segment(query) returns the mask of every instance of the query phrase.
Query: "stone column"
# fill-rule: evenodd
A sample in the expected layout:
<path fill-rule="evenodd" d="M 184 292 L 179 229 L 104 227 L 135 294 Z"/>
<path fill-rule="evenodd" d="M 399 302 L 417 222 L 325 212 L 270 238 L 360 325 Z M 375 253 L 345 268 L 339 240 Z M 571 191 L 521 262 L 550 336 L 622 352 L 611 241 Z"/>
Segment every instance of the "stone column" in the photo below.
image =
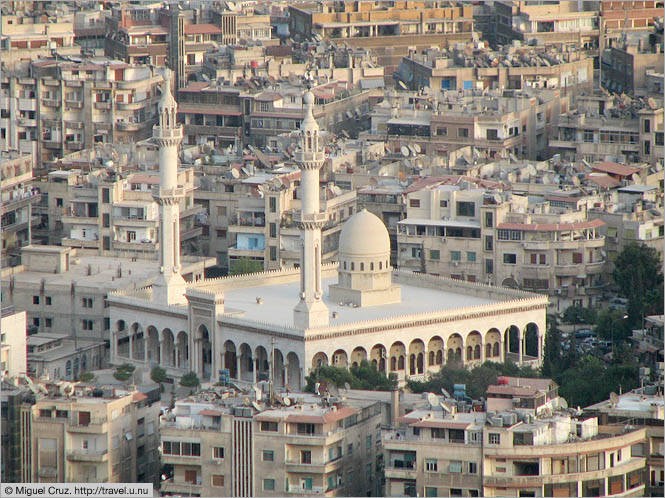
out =
<path fill-rule="evenodd" d="M 157 361 L 162 367 L 166 366 L 166 362 L 164 356 L 164 340 L 162 339 L 160 340 L 159 341 L 159 357 Z"/>
<path fill-rule="evenodd" d="M 505 362 L 505 356 L 504 343 L 503 339 L 500 338 L 499 343 L 500 348 L 499 349 L 499 358 L 500 362 Z"/>
<path fill-rule="evenodd" d="M 486 345 L 485 343 L 481 341 L 480 345 L 481 349 L 480 351 L 481 353 L 480 358 L 481 364 L 485 362 L 486 360 Z"/>
<path fill-rule="evenodd" d="M 523 361 L 523 349 L 524 351 L 523 342 L 523 336 L 521 331 L 519 331 L 518 336 L 519 357 L 519 364 L 521 365 Z"/>
<path fill-rule="evenodd" d="M 117 345 L 117 341 L 116 334 L 112 329 L 111 331 L 110 350 L 111 362 L 116 357 Z"/>
<path fill-rule="evenodd" d="M 134 333 L 129 336 L 129 353 L 128 355 L 129 359 L 134 359 L 133 351 L 134 349 L 134 345 L 135 335 Z"/>
<path fill-rule="evenodd" d="M 235 360 L 236 370 L 236 374 L 235 378 L 239 380 L 240 378 L 241 380 L 241 366 L 240 355 L 236 352 Z"/>

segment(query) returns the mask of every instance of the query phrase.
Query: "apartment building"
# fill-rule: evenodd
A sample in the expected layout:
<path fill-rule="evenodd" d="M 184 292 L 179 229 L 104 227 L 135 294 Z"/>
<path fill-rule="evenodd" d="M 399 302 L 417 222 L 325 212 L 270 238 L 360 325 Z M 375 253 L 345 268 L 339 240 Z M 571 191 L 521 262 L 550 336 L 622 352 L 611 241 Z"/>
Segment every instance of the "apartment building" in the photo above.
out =
<path fill-rule="evenodd" d="M 100 389 L 78 384 L 61 382 L 51 383 L 27 384 L 35 393 L 34 405 L 23 405 L 22 410 L 30 417 L 22 435 L 30 442 L 24 449 L 22 463 L 27 469 L 30 479 L 24 482 L 82 482 L 94 483 L 159 482 L 159 417 L 160 409 L 158 392 L 149 396 L 139 391 L 105 387 Z M 43 390 L 49 394 L 42 395 Z"/>
<path fill-rule="evenodd" d="M 90 371 L 108 368 L 109 352 L 104 340 L 86 340 L 59 333 L 38 333 L 27 336 L 27 372 L 30 377 L 37 378 L 47 375 L 53 380 L 77 380 L 81 374 Z"/>
<path fill-rule="evenodd" d="M 91 148 L 97 143 L 131 143 L 150 137 L 157 110 L 158 87 L 161 77 L 151 67 L 125 64 L 115 61 L 93 59 L 79 62 L 46 59 L 30 63 L 29 72 L 3 72 L 0 104 L 3 117 L 0 132 L 2 151 L 18 151 L 34 154 L 36 167 L 41 168 L 48 162 L 62 157 L 71 152 Z"/>
<path fill-rule="evenodd" d="M 628 425 L 646 430 L 647 440 L 642 447 L 635 448 L 635 453 L 647 458 L 644 480 L 645 486 L 642 496 L 662 496 L 664 491 L 665 471 L 663 467 L 664 446 L 663 431 L 664 409 L 663 389 L 661 385 L 647 385 L 588 407 L 584 409 L 584 415 L 598 417 L 600 426 L 599 430 L 604 434 L 615 434 Z M 662 335 L 662 317 L 660 324 Z"/>
<path fill-rule="evenodd" d="M 561 113 L 557 123 L 552 127 L 549 144 L 551 153 L 560 154 L 561 158 L 568 161 L 583 160 L 589 163 L 608 161 L 623 163 L 645 162 L 653 165 L 663 158 L 663 107 L 654 101 L 644 106 L 633 102 L 615 107 L 610 100 L 602 100 L 595 111 L 579 109 Z"/>
<path fill-rule="evenodd" d="M 383 105 L 374 107 L 371 116 L 371 131 L 361 136 L 368 139 L 386 140 L 389 150 L 399 153 L 403 146 L 418 146 L 423 154 L 449 157 L 458 149 L 468 146 L 474 148 L 474 159 L 493 159 L 508 158 L 512 155 L 518 158 L 543 159 L 549 156 L 547 139 L 560 113 L 568 112 L 571 97 L 562 94 L 561 90 L 539 90 L 537 94 L 531 90 L 499 90 L 431 91 L 427 93 L 404 92 L 388 94 Z"/>
<path fill-rule="evenodd" d="M 6 154 L 0 164 L 2 181 L 1 196 L 2 201 L 0 207 L 2 234 L 2 267 L 17 264 L 17 257 L 20 247 L 31 244 L 32 228 L 38 224 L 38 217 L 34 215 L 33 207 L 40 199 L 40 191 L 32 185 L 33 175 L 33 159 L 31 155 L 15 152 Z"/>
<path fill-rule="evenodd" d="M 609 90 L 618 93 L 624 93 L 634 96 L 650 97 L 654 96 L 660 97 L 660 92 L 654 95 L 649 92 L 647 77 L 647 73 L 663 73 L 664 67 L 663 56 L 660 43 L 650 44 L 650 32 L 643 32 L 638 39 L 630 38 L 616 44 L 603 52 L 601 60 L 602 65 L 601 74 L 603 86 Z"/>
<path fill-rule="evenodd" d="M 199 241 L 206 246 L 204 254 L 217 257 L 219 266 L 233 270 L 234 265 L 240 261 L 252 261 L 257 270 L 275 269 L 300 264 L 300 233 L 293 216 L 300 208 L 300 171 L 285 167 L 270 173 L 256 171 L 252 165 L 243 167 L 241 162 L 236 168 L 232 164 L 228 177 L 206 178 L 196 192 L 195 202 L 207 211 L 207 216 L 199 220 L 204 235 Z M 327 214 L 328 220 L 322 229 L 322 262 L 330 262 L 336 259 L 340 232 L 343 224 L 356 210 L 356 191 L 344 192 L 332 183 L 320 189 L 320 209 Z"/>
<path fill-rule="evenodd" d="M 24 442 L 21 436 L 22 432 L 21 406 L 23 402 L 25 393 L 23 389 L 19 388 L 3 379 L 1 383 L 0 396 L 0 427 L 1 435 L 0 454 L 3 462 L 0 468 L 0 478 L 3 483 L 21 483 L 30 482 L 25 477 L 21 456 Z"/>
<path fill-rule="evenodd" d="M 397 427 L 384 431 L 383 440 L 387 496 L 606 496 L 623 493 L 627 496 L 642 496 L 646 488 L 644 447 L 647 439 L 645 429 L 626 429 L 614 435 L 599 435 L 598 418 L 575 418 L 565 411 L 535 415 L 518 410 L 495 413 L 459 413 L 453 403 L 444 402 L 441 406 L 412 411 L 400 418 Z"/>
<path fill-rule="evenodd" d="M 620 1 L 599 2 L 600 22 L 600 28 L 603 35 L 601 39 L 605 48 L 612 46 L 624 36 L 631 33 L 649 31 L 658 24 L 658 19 L 663 17 L 663 3 L 658 0 L 647 0 L 643 1 L 635 0 L 626 0 L 619 2 Z"/>
<path fill-rule="evenodd" d="M 468 281 L 490 282 L 498 285 L 547 293 L 553 296 L 553 305 L 562 310 L 570 304 L 591 305 L 606 283 L 603 277 L 606 259 L 603 254 L 605 239 L 598 229 L 606 224 L 599 219 L 589 220 L 585 210 L 579 211 L 552 206 L 550 202 L 530 204 L 526 197 L 503 194 L 489 187 L 473 186 L 474 178 L 455 177 L 449 178 L 435 177 L 406 189 L 406 218 L 398 223 L 398 264 L 401 269 L 430 273 Z"/>
<path fill-rule="evenodd" d="M 27 322 L 27 314 L 23 311 L 17 311 L 14 307 L 8 306 L 1 309 L 0 327 L 1 331 L 0 336 L 0 375 L 3 381 L 9 378 L 18 376 L 27 372 L 26 346 Z"/>
<path fill-rule="evenodd" d="M 640 365 L 645 365 L 655 379 L 662 382 L 664 373 L 664 340 L 663 335 L 665 322 L 664 324 L 664 315 L 651 315 L 645 316 L 642 328 L 633 330 L 631 339 L 640 360 Z"/>
<path fill-rule="evenodd" d="M 331 398 L 328 404 L 319 396 L 298 393 L 288 395 L 289 402 L 283 403 L 284 396 L 278 395 L 273 405 L 258 401 L 245 403 L 236 397 L 229 397 L 212 402 L 196 398 L 177 402 L 173 412 L 161 419 L 162 462 L 168 479 L 162 482 L 161 492 L 165 495 L 211 496 L 218 495 L 279 496 L 377 496 L 382 494 L 377 472 L 381 466 L 381 426 L 383 418 L 380 401 Z"/>
<path fill-rule="evenodd" d="M 221 28 L 222 39 L 220 44 L 227 45 L 235 45 L 242 41 L 254 42 L 259 41 L 266 41 L 272 39 L 272 29 L 270 15 L 258 9 L 259 5 L 243 4 L 233 4 L 225 3 L 217 6 L 209 12 L 211 23 Z"/>
<path fill-rule="evenodd" d="M 486 48 L 486 42 L 475 42 L 462 49 L 429 49 L 420 53 L 413 52 L 403 58 L 398 71 L 393 76 L 410 90 L 418 91 L 424 88 L 447 90 L 550 88 L 567 88 L 578 91 L 591 90 L 593 86 L 593 59 L 579 52 L 565 53 L 549 52 L 528 47 L 521 49 L 513 48 L 500 52 L 491 51 Z M 474 48 L 472 57 L 468 54 L 470 46 Z"/>
<path fill-rule="evenodd" d="M 158 233 L 159 225 L 158 206 L 152 196 L 152 188 L 159 183 L 158 171 L 150 169 L 140 170 L 133 168 L 120 174 L 99 167 L 94 153 L 87 154 L 68 156 L 58 164 L 70 164 L 78 168 L 52 171 L 35 184 L 44 194 L 36 208 L 36 212 L 42 219 L 35 232 L 35 237 L 48 243 L 89 250 L 100 255 L 122 255 L 127 257 L 156 258 L 158 253 Z M 203 231 L 195 225 L 195 219 L 203 210 L 194 203 L 194 171 L 190 168 L 181 168 L 178 173 L 178 183 L 183 186 L 185 195 L 180 201 L 180 214 L 181 246 L 183 254 L 191 254 L 199 249 L 191 244 Z M 133 160 L 138 160 L 139 156 L 150 164 L 149 150 L 144 154 L 137 153 Z M 85 172 L 81 170 L 86 164 L 95 169 Z"/>

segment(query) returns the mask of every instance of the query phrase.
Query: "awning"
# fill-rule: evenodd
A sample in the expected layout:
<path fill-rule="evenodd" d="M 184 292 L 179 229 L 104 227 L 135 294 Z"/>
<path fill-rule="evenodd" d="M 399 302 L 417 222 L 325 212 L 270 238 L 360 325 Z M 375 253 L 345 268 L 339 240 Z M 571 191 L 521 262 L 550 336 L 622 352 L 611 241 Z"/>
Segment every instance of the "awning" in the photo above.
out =
<path fill-rule="evenodd" d="M 378 77 L 376 78 L 368 78 L 360 80 L 360 88 L 364 90 L 369 89 L 385 88 L 385 81 L 383 77 Z"/>

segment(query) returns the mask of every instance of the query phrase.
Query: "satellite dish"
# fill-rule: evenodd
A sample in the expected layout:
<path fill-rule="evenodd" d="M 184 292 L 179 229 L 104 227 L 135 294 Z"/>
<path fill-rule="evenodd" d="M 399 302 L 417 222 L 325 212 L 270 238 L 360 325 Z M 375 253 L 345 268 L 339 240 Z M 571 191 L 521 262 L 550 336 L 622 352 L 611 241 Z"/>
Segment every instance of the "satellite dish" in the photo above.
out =
<path fill-rule="evenodd" d="M 238 170 L 236 169 L 231 169 L 230 172 L 231 176 L 236 179 L 238 179 L 240 176 L 240 174 Z"/>
<path fill-rule="evenodd" d="M 648 98 L 647 101 L 647 103 L 652 110 L 658 109 L 658 105 L 654 99 L 652 98 Z"/>
<path fill-rule="evenodd" d="M 427 397 L 428 402 L 432 408 L 435 406 L 437 406 L 439 403 L 438 397 L 433 393 L 429 393 L 428 392 Z"/>
<path fill-rule="evenodd" d="M 611 392 L 610 395 L 610 402 L 612 406 L 616 406 L 618 404 L 619 400 L 619 398 L 617 394 L 613 392 Z"/>
<path fill-rule="evenodd" d="M 401 146 L 400 150 L 402 155 L 405 157 L 408 157 L 410 153 L 410 150 L 405 146 Z"/>
<path fill-rule="evenodd" d="M 344 386 L 346 391 L 348 391 L 351 387 L 349 383 L 347 382 L 345 382 Z"/>
<path fill-rule="evenodd" d="M 441 392 L 443 396 L 447 399 L 452 399 L 452 397 L 449 393 L 448 391 L 447 391 L 443 388 L 441 388 Z"/>
<path fill-rule="evenodd" d="M 288 397 L 284 397 L 282 400 L 282 401 L 285 407 L 286 405 L 287 407 L 291 405 L 291 401 Z"/>
<path fill-rule="evenodd" d="M 568 408 L 568 404 L 565 398 L 561 398 L 560 405 L 561 408 L 565 410 L 566 409 Z"/>
<path fill-rule="evenodd" d="M 445 402 L 441 402 L 440 405 L 444 412 L 448 413 L 452 413 L 453 412 L 452 408 L 449 404 Z"/>
<path fill-rule="evenodd" d="M 252 402 L 252 406 L 259 412 L 261 411 L 261 409 L 260 405 L 256 402 Z"/>
<path fill-rule="evenodd" d="M 402 89 L 407 90 L 408 88 L 402 81 L 398 80 L 398 84 Z"/>
<path fill-rule="evenodd" d="M 421 149 L 422 150 L 419 144 L 415 143 L 413 145 L 413 149 L 414 149 L 416 153 L 421 153 Z"/>

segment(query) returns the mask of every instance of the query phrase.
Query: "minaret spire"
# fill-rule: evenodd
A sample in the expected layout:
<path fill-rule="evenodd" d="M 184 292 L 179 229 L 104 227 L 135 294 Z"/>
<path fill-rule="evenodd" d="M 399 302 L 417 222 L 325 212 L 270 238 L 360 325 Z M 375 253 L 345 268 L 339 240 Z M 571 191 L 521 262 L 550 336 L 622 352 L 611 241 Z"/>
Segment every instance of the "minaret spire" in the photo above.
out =
<path fill-rule="evenodd" d="M 178 148 L 183 136 L 182 126 L 177 125 L 177 104 L 171 92 L 171 73 L 170 69 L 165 69 L 162 90 L 162 95 L 158 105 L 159 119 L 159 124 L 153 128 L 153 140 L 159 147 L 159 161 L 160 183 L 158 190 L 152 195 L 160 207 L 159 245 L 160 253 L 160 275 L 153 286 L 153 298 L 157 301 L 164 304 L 185 304 L 185 282 L 180 273 L 179 203 L 184 195 L 184 189 L 178 186 Z"/>
<path fill-rule="evenodd" d="M 300 283 L 300 300 L 294 310 L 294 326 L 303 329 L 328 325 L 330 313 L 322 299 L 323 293 L 321 278 L 321 248 L 322 244 L 321 229 L 326 220 L 326 214 L 320 212 L 319 195 L 319 171 L 323 164 L 324 158 L 321 148 L 318 125 L 313 115 L 314 96 L 309 87 L 303 98 L 306 112 L 300 128 L 301 134 L 299 150 L 296 154 L 296 161 L 302 171 L 301 180 L 301 211 L 295 215 L 301 231 Z"/>

